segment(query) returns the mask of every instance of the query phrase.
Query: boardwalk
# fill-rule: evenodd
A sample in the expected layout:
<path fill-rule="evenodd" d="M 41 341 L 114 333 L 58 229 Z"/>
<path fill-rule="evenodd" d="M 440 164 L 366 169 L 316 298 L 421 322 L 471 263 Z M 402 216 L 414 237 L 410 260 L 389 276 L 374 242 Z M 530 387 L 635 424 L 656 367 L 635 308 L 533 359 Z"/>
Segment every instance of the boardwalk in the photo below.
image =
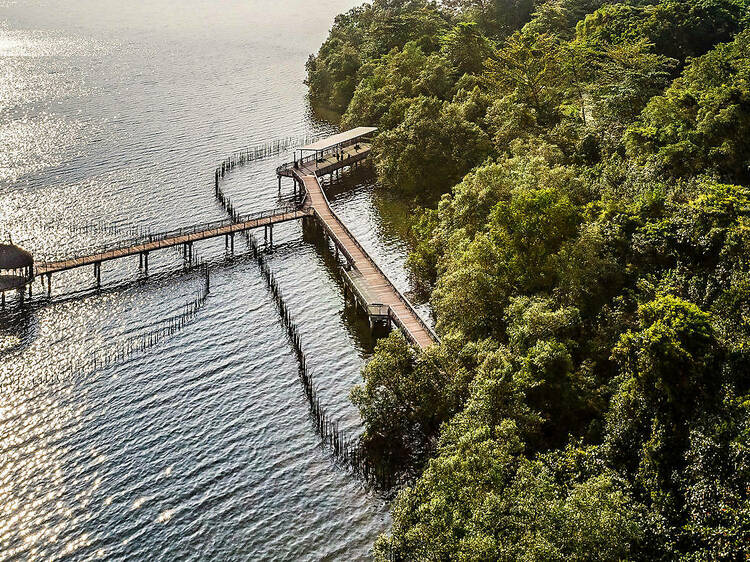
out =
<path fill-rule="evenodd" d="M 189 245 L 197 241 L 223 236 L 231 236 L 235 233 L 292 220 L 296 220 L 312 214 L 312 210 L 308 208 L 296 208 L 290 207 L 254 214 L 236 222 L 230 221 L 224 221 L 191 227 L 142 238 L 137 240 L 122 242 L 113 247 L 58 261 L 39 263 L 35 264 L 35 275 L 47 275 L 83 266 L 97 264 L 102 262 L 134 255 L 146 255 L 152 251 L 182 245 Z"/>
<path fill-rule="evenodd" d="M 50 295 L 52 274 L 93 264 L 96 278 L 99 285 L 102 262 L 137 255 L 141 256 L 141 265 L 148 269 L 148 254 L 153 251 L 183 245 L 187 256 L 192 256 L 192 243 L 225 235 L 228 248 L 236 233 L 266 226 L 272 245 L 272 228 L 274 224 L 310 217 L 316 218 L 346 261 L 344 276 L 356 299 L 363 307 L 372 321 L 384 320 L 395 323 L 412 343 L 422 350 L 439 341 L 437 336 L 369 255 L 331 208 L 318 179 L 322 175 L 339 171 L 344 168 L 354 166 L 369 156 L 371 147 L 367 139 L 374 128 L 361 128 L 336 135 L 299 149 L 300 158 L 291 163 L 277 168 L 277 176 L 293 178 L 305 195 L 300 203 L 245 216 L 235 216 L 229 220 L 189 227 L 116 243 L 110 246 L 79 253 L 63 260 L 35 263 L 34 275 L 47 277 L 47 290 Z M 219 175 L 218 169 L 216 173 L 217 191 Z"/>
<path fill-rule="evenodd" d="M 371 316 L 379 317 L 386 316 L 399 326 L 406 336 L 422 350 L 439 341 L 434 332 L 422 319 L 411 304 L 399 291 L 333 211 L 318 180 L 318 176 L 355 164 L 368 156 L 371 148 L 369 143 L 357 142 L 348 146 L 338 146 L 334 153 L 326 155 L 316 154 L 315 158 L 282 167 L 277 172 L 284 175 L 289 174 L 302 184 L 306 195 L 303 207 L 313 209 L 315 217 L 321 222 L 325 230 L 349 263 L 350 268 L 345 272 L 347 279 Z M 315 143 L 319 146 L 325 146 L 325 140 Z"/>
<path fill-rule="evenodd" d="M 332 211 L 318 180 L 315 175 L 300 176 L 307 194 L 307 202 L 338 247 L 343 249 L 352 262 L 352 269 L 346 273 L 354 287 L 367 301 L 368 309 L 380 309 L 387 306 L 386 313 L 402 330 L 411 341 L 423 350 L 437 342 L 437 338 L 414 309 L 361 246 L 348 229 Z"/>

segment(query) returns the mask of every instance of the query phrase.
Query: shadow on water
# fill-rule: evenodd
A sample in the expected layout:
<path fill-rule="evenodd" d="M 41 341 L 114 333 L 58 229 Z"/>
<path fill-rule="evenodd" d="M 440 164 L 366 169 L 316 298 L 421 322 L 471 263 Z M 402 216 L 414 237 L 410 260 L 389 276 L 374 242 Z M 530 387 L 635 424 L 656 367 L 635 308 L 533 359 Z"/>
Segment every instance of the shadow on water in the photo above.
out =
<path fill-rule="evenodd" d="M 329 176 L 322 183 L 325 193 L 331 202 L 348 195 L 354 190 L 363 188 L 371 190 L 374 207 L 377 211 L 378 220 L 379 239 L 399 239 L 408 243 L 410 239 L 410 229 L 421 207 L 411 198 L 378 186 L 376 174 L 370 162 L 362 166 L 350 169 L 339 177 Z"/>
<path fill-rule="evenodd" d="M 375 240 L 383 241 L 398 241 L 396 244 L 407 253 L 413 249 L 414 240 L 411 229 L 419 217 L 423 207 L 410 197 L 384 188 L 378 184 L 374 169 L 370 163 L 363 166 L 350 169 L 339 177 L 329 175 L 322 183 L 327 196 L 334 206 L 339 199 L 346 203 L 349 197 L 356 197 L 355 193 L 366 191 L 378 218 L 371 226 Z M 403 289 L 404 294 L 412 303 L 422 305 L 429 301 L 429 291 L 409 274 L 409 285 Z"/>
<path fill-rule="evenodd" d="M 339 112 L 331 108 L 326 107 L 321 104 L 308 99 L 308 117 L 310 121 L 319 127 L 331 126 L 332 127 L 337 127 L 340 123 L 342 116 Z"/>
<path fill-rule="evenodd" d="M 38 329 L 38 320 L 35 307 L 29 305 L 28 301 L 21 304 L 6 304 L 6 309 L 0 312 L 0 359 L 6 356 L 20 352 L 27 348 L 35 339 Z"/>

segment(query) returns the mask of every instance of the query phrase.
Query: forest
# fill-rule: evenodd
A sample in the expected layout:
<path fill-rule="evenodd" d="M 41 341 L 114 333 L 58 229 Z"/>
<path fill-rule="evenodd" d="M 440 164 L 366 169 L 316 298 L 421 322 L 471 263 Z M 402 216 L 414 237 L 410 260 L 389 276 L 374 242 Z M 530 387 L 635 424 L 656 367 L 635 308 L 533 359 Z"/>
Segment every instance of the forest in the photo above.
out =
<path fill-rule="evenodd" d="M 362 439 L 371 454 L 401 470 L 405 483 L 392 504 L 393 528 L 375 543 L 375 557 L 384 560 L 532 561 L 541 560 L 749 560 L 750 541 L 750 0 L 443 0 L 374 0 L 337 17 L 325 42 L 306 64 L 311 102 L 340 114 L 342 128 L 363 125 L 380 127 L 373 146 L 373 165 L 381 188 L 403 194 L 418 207 L 411 229 L 410 273 L 422 299 L 429 299 L 442 343 L 418 355 L 397 331 L 380 341 L 351 396 L 366 426 Z"/>

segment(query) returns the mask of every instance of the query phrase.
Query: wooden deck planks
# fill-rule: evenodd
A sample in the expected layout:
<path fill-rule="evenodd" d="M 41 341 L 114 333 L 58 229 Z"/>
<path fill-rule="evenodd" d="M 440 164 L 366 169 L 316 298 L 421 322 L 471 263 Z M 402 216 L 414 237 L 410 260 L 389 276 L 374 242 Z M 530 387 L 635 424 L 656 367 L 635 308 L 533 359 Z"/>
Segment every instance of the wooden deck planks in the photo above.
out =
<path fill-rule="evenodd" d="M 367 285 L 367 292 L 374 301 L 368 304 L 380 304 L 389 306 L 396 319 L 421 349 L 425 349 L 436 342 L 432 334 L 423 324 L 412 309 L 404 303 L 399 292 L 381 272 L 377 267 L 372 259 L 360 246 L 332 211 L 315 174 L 302 175 L 299 170 L 298 176 L 304 184 L 307 195 L 307 204 L 315 210 L 320 220 L 324 222 L 327 230 L 336 240 L 337 245 L 344 248 L 354 261 L 354 265 Z"/>
<path fill-rule="evenodd" d="M 274 224 L 298 219 L 311 214 L 311 209 L 302 208 L 298 210 L 285 212 L 244 222 L 194 232 L 145 243 L 127 246 L 100 253 L 54 262 L 39 264 L 35 266 L 35 275 L 41 275 L 55 273 L 83 266 L 148 252 L 230 234 Z"/>

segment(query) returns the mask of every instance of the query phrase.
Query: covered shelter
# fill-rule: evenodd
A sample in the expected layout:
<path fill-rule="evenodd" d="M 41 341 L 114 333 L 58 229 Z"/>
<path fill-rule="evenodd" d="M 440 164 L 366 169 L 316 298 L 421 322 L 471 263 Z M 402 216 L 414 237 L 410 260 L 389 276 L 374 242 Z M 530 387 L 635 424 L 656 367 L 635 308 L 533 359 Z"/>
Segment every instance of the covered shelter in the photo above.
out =
<path fill-rule="evenodd" d="M 34 261 L 32 255 L 28 252 L 10 243 L 0 244 L 0 292 L 4 298 L 5 291 L 18 290 L 23 290 L 24 287 L 32 282 L 34 278 Z"/>
<path fill-rule="evenodd" d="M 345 148 L 354 146 L 355 150 L 360 143 L 367 143 L 371 142 L 372 134 L 377 131 L 377 127 L 359 127 L 337 134 L 299 148 L 295 150 L 295 165 L 299 167 L 303 163 L 311 160 L 320 161 L 328 154 L 332 153 L 341 154 Z"/>

